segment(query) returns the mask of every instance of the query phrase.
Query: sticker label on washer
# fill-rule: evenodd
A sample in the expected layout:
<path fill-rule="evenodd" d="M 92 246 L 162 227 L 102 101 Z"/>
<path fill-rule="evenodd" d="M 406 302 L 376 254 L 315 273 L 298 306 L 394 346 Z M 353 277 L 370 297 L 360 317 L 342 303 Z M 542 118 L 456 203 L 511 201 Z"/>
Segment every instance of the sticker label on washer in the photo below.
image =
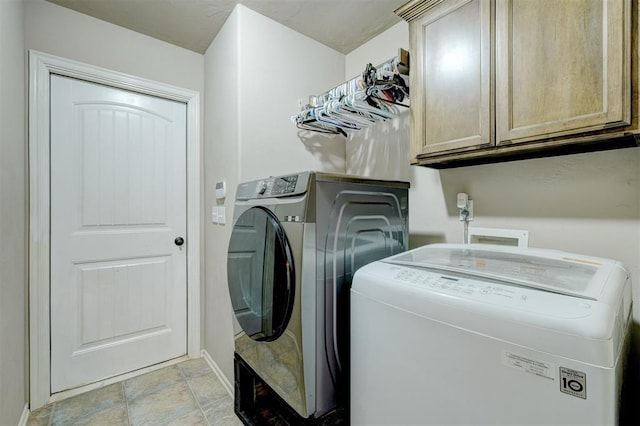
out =
<path fill-rule="evenodd" d="M 534 359 L 518 354 L 507 351 L 502 351 L 502 363 L 507 366 L 536 376 L 550 380 L 555 380 L 555 365 L 547 362 Z"/>
<path fill-rule="evenodd" d="M 559 367 L 560 381 L 560 391 L 567 394 L 584 399 L 587 399 L 586 390 L 586 373 L 563 367 Z"/>

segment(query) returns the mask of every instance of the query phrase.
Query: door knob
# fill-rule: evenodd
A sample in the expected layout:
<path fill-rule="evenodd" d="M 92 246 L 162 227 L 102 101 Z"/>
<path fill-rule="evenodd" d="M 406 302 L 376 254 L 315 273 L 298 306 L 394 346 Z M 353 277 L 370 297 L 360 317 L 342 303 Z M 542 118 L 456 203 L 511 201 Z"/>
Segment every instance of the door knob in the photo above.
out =
<path fill-rule="evenodd" d="M 176 237 L 174 241 L 175 245 L 180 246 L 182 246 L 184 243 L 184 239 L 181 237 Z"/>

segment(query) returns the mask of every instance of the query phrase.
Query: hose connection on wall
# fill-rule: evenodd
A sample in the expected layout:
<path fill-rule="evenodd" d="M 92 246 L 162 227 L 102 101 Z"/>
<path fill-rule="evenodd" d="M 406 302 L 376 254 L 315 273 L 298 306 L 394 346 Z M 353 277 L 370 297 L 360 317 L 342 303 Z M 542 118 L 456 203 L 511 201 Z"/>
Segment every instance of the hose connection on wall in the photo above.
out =
<path fill-rule="evenodd" d="M 457 207 L 459 210 L 459 219 L 463 224 L 463 244 L 469 244 L 469 240 L 468 231 L 469 223 L 474 217 L 473 202 L 466 193 L 457 193 Z"/>

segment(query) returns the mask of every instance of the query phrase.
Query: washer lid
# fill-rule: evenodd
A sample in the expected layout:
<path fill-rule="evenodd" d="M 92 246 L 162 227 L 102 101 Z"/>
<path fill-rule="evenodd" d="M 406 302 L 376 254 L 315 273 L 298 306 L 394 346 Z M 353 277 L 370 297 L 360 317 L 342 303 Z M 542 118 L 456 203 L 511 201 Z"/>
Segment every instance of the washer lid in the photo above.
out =
<path fill-rule="evenodd" d="M 384 260 L 391 263 L 436 270 L 454 272 L 499 281 L 503 283 L 527 287 L 605 303 L 612 298 L 611 289 L 607 288 L 609 279 L 613 272 L 626 271 L 620 263 L 612 260 L 578 255 L 552 250 L 522 248 L 475 244 L 468 245 L 448 244 L 434 244 L 412 250 Z"/>
<path fill-rule="evenodd" d="M 624 342 L 626 326 L 631 316 L 631 292 L 629 275 L 620 262 L 548 250 L 515 248 L 486 245 L 461 245 L 441 244 L 421 247 L 386 259 L 365 265 L 355 273 L 351 290 L 351 302 L 365 300 L 373 306 L 381 306 L 378 315 L 389 315 L 393 312 L 428 319 L 480 335 L 595 365 L 610 367 L 615 364 Z"/>

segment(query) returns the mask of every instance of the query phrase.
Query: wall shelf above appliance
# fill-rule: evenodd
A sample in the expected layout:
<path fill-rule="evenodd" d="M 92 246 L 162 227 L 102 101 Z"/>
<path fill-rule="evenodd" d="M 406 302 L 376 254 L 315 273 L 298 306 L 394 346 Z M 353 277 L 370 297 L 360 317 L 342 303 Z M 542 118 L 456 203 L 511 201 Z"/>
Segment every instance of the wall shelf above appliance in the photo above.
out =
<path fill-rule="evenodd" d="M 321 94 L 309 97 L 308 103 L 304 105 L 299 113 L 291 117 L 291 121 L 300 129 L 329 134 L 340 134 L 347 137 L 347 131 L 353 131 L 372 126 L 378 122 L 393 118 L 398 114 L 403 107 L 409 107 L 409 73 L 410 69 L 409 52 L 400 48 L 397 56 L 376 67 L 369 63 L 365 68 L 362 74 L 331 89 Z"/>

